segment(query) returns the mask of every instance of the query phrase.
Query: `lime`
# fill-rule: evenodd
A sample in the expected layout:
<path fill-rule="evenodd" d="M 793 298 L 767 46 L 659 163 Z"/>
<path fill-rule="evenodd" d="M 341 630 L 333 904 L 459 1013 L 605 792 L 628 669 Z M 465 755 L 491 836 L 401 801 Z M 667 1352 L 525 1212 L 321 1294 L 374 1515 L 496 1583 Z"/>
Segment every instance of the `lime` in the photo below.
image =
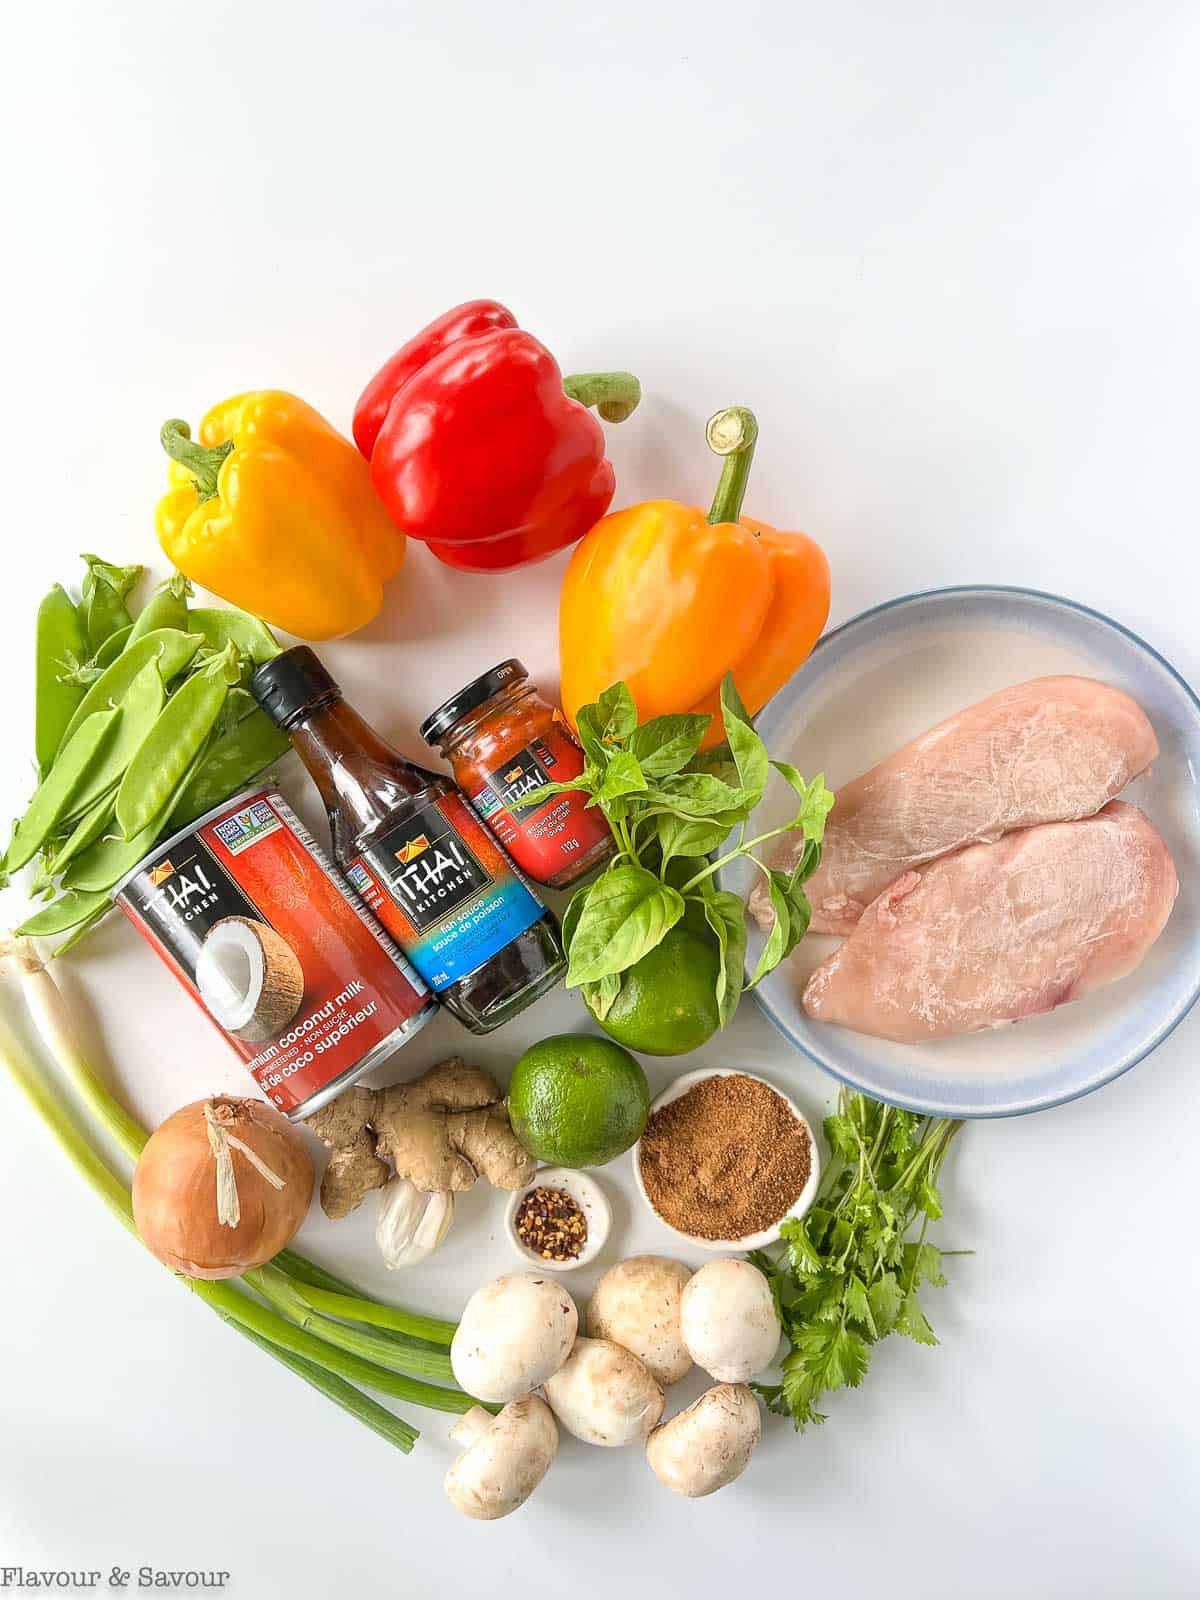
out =
<path fill-rule="evenodd" d="M 527 1050 L 515 1066 L 509 1084 L 507 1102 L 512 1127 L 523 1146 L 541 1162 L 576 1168 L 606 1164 L 634 1144 L 641 1135 L 649 1110 L 649 1091 L 644 1071 L 627 1050 L 605 1038 L 577 1033 L 549 1037 Z"/>
<path fill-rule="evenodd" d="M 651 1055 L 680 1055 L 700 1047 L 719 1029 L 719 1017 L 716 998 L 719 954 L 715 944 L 680 926 L 671 929 L 661 942 L 625 973 L 619 993 L 600 1025 L 613 1039 L 630 1048 Z"/>

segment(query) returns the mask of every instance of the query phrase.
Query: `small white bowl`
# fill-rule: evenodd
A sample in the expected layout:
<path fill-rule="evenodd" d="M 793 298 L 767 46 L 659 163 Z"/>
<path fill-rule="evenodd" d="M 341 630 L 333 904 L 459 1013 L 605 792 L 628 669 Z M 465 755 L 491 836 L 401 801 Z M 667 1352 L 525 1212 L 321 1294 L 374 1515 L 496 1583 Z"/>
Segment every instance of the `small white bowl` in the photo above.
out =
<path fill-rule="evenodd" d="M 760 1249 L 778 1241 L 783 1221 L 803 1217 L 814 1203 L 820 1180 L 820 1151 L 813 1129 L 793 1101 L 768 1080 L 736 1068 L 726 1069 L 704 1068 L 685 1074 L 674 1080 L 651 1104 L 650 1115 L 687 1093 L 697 1083 L 714 1076 L 743 1076 L 762 1083 L 779 1095 L 806 1131 L 810 1140 L 811 1168 L 809 1178 L 793 1206 L 771 1227 L 739 1239 L 714 1240 L 684 1232 L 667 1222 L 652 1204 L 644 1184 L 641 1169 L 641 1139 L 633 1149 L 634 1174 L 641 1197 L 658 1221 L 672 1233 L 700 1249 L 712 1252 L 745 1251 Z"/>
<path fill-rule="evenodd" d="M 589 1263 L 596 1256 L 607 1240 L 612 1220 L 610 1204 L 598 1182 L 582 1171 L 563 1168 L 543 1168 L 536 1172 L 532 1181 L 510 1197 L 505 1216 L 506 1232 L 515 1250 L 525 1263 L 545 1271 L 562 1272 L 574 1270 Z M 581 1209 L 587 1222 L 587 1239 L 579 1255 L 566 1261 L 548 1260 L 529 1248 L 519 1237 L 515 1224 L 516 1215 L 525 1195 L 537 1188 L 556 1189 L 567 1193 Z"/>

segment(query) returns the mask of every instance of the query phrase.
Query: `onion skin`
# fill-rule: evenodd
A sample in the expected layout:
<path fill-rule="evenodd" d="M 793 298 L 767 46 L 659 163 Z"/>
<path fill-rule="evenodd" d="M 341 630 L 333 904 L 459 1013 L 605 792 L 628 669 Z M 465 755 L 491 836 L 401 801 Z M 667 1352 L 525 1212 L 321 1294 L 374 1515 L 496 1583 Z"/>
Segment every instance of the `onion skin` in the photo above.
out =
<path fill-rule="evenodd" d="M 311 1201 L 314 1179 L 312 1162 L 299 1134 L 273 1106 L 255 1099 L 219 1096 L 189 1104 L 167 1118 L 150 1138 L 135 1169 L 132 1186 L 134 1219 L 143 1241 L 159 1262 L 191 1277 L 211 1279 L 232 1278 L 269 1261 L 292 1240 L 303 1221 Z M 277 1191 L 235 1146 L 232 1156 L 241 1216 L 233 1227 L 218 1222 L 216 1162 L 211 1146 L 205 1112 L 209 1105 L 229 1133 L 246 1144 L 285 1185 Z"/>

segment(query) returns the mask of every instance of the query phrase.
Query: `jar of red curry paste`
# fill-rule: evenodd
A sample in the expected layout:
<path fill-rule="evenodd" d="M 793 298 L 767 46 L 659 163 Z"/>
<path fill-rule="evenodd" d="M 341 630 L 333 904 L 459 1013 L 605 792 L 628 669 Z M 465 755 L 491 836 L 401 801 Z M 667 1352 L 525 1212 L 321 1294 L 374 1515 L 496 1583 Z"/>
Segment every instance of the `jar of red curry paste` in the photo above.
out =
<path fill-rule="evenodd" d="M 586 761 L 561 712 L 542 699 L 519 659 L 507 660 L 476 679 L 427 717 L 419 728 L 422 739 L 440 747 L 473 807 L 522 870 L 533 882 L 556 889 L 569 886 L 605 859 L 612 849 L 612 833 L 598 808 L 586 809 L 587 795 L 580 791 L 558 794 L 542 804 L 524 805 L 521 798 L 545 783 L 568 781 L 582 773 Z"/>

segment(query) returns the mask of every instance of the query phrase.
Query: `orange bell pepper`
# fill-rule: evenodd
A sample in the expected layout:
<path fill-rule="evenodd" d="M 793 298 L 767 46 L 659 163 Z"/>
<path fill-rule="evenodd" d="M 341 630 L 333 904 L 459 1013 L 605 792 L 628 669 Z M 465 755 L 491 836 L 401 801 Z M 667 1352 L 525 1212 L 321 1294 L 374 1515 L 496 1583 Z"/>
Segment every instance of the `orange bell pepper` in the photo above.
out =
<path fill-rule="evenodd" d="M 164 551 L 184 575 L 226 600 L 304 639 L 325 639 L 348 633 L 372 620 L 382 605 L 382 585 L 399 569 L 406 544 L 374 492 L 367 464 L 355 447 L 305 402 L 288 393 L 267 390 L 239 394 L 211 408 L 201 422 L 199 442 L 192 442 L 187 424 L 177 419 L 163 426 L 162 441 L 169 456 L 168 491 L 157 507 L 157 531 Z"/>
<path fill-rule="evenodd" d="M 750 411 L 734 406 L 709 421 L 707 442 L 726 461 L 710 513 L 669 500 L 649 501 L 603 517 L 577 547 L 564 578 L 560 604 L 561 699 L 569 720 L 615 681 L 626 681 L 642 721 L 661 714 L 703 712 L 715 717 L 704 744 L 710 747 L 723 737 L 719 700 L 721 678 L 730 670 L 747 709 L 755 714 L 806 659 L 825 626 L 830 604 L 830 568 L 821 547 L 803 533 L 782 532 L 740 514 L 758 427 Z"/>

